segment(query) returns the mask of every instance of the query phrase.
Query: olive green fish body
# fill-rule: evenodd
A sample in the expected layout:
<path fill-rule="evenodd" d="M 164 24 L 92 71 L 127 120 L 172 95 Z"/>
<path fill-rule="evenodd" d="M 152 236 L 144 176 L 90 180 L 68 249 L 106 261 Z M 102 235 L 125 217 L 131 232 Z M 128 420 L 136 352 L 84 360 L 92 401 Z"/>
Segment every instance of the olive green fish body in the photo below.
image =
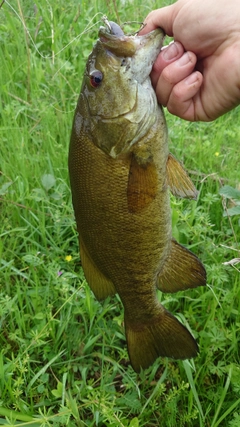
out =
<path fill-rule="evenodd" d="M 171 236 L 171 215 L 168 185 L 176 195 L 195 197 L 196 193 L 192 183 L 179 163 L 169 154 L 165 119 L 150 82 L 149 74 L 153 63 L 161 46 L 163 35 L 159 29 L 147 36 L 126 37 L 115 25 L 115 33 L 100 28 L 100 37 L 89 58 L 74 119 L 69 154 L 69 168 L 73 202 L 79 236 L 81 259 L 86 278 L 96 296 L 100 300 L 117 292 L 122 300 L 125 312 L 125 326 L 129 355 L 133 368 L 137 371 L 150 365 L 159 355 L 181 359 L 196 356 L 198 348 L 194 339 L 185 327 L 160 304 L 157 298 L 157 287 L 166 293 L 205 284 L 205 270 L 195 255 L 176 243 Z"/>
<path fill-rule="evenodd" d="M 156 278 L 160 271 L 168 252 L 171 233 L 169 197 L 166 181 L 166 171 L 167 145 L 165 141 L 165 157 L 160 149 L 162 144 L 158 148 L 156 142 L 152 148 L 153 137 L 162 142 L 162 138 L 158 138 L 162 132 L 156 122 L 150 133 L 152 133 L 152 141 L 148 139 L 148 146 L 144 142 L 139 149 L 137 142 L 133 151 L 117 159 L 113 159 L 104 152 L 94 146 L 89 138 L 84 135 L 84 142 L 72 147 L 74 155 L 70 156 L 71 160 L 71 169 L 78 168 L 81 172 L 81 180 L 72 178 L 74 207 L 77 212 L 77 220 L 80 239 L 97 268 L 108 278 L 112 281 L 124 304 L 127 308 L 128 302 L 124 303 L 124 295 L 134 298 L 135 290 L 141 295 L 141 286 L 145 290 L 146 283 L 151 284 L 151 292 L 156 298 Z M 134 175 L 136 167 L 142 168 L 143 179 L 145 174 L 149 176 L 149 183 L 143 183 L 143 190 L 149 191 L 149 194 L 132 194 L 134 184 L 131 184 L 131 168 Z M 137 156 L 142 150 L 148 158 L 140 160 L 144 163 L 139 166 Z M 138 198 L 138 206 L 133 201 Z"/>

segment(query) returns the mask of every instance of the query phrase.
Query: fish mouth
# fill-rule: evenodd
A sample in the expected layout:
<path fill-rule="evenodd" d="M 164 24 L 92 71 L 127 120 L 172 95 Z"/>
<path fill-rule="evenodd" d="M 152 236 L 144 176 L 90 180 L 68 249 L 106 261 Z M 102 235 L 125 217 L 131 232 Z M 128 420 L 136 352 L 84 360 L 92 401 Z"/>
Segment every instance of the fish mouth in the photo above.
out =
<path fill-rule="evenodd" d="M 124 56 L 130 57 L 134 55 L 136 51 L 136 44 L 134 40 L 133 36 L 126 36 L 118 25 L 114 23 L 120 30 L 117 34 L 116 27 L 114 27 L 115 31 L 110 31 L 108 26 L 105 27 L 101 26 L 99 30 L 99 37 L 100 41 L 104 47 L 106 49 L 117 56 L 121 57 Z M 111 28 L 114 26 L 112 24 Z"/>
<path fill-rule="evenodd" d="M 104 48 L 117 56 L 122 57 L 132 57 L 137 54 L 138 51 L 144 51 L 144 55 L 148 57 L 152 58 L 152 65 L 156 59 L 162 47 L 163 41 L 165 35 L 164 31 L 160 27 L 144 35 L 140 35 L 128 36 L 124 34 L 120 26 L 112 21 L 107 21 L 105 18 L 105 27 L 101 26 L 99 30 L 99 38 Z"/>

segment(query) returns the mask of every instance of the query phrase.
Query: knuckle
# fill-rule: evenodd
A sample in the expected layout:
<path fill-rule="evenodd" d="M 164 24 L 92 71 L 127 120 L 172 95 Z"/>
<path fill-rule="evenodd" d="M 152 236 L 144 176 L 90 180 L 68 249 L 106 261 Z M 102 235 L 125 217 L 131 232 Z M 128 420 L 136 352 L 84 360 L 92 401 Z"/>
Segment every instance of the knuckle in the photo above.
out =
<path fill-rule="evenodd" d="M 169 98 L 168 102 L 167 107 L 170 113 L 179 115 L 179 112 L 181 112 L 183 105 L 182 93 L 176 85 L 173 89 Z"/>
<path fill-rule="evenodd" d="M 174 86 L 172 90 L 172 97 L 174 102 L 178 104 L 182 102 L 183 98 L 183 92 L 181 87 L 182 86 L 178 84 Z"/>
<path fill-rule="evenodd" d="M 175 83 L 175 79 L 173 69 L 173 67 L 171 67 L 172 64 L 164 68 L 161 74 L 162 74 L 162 78 L 166 84 L 173 86 Z"/>
<path fill-rule="evenodd" d="M 174 103 L 172 103 L 169 101 L 167 105 L 166 104 L 168 111 L 172 114 L 177 115 L 177 111 L 176 106 Z"/>

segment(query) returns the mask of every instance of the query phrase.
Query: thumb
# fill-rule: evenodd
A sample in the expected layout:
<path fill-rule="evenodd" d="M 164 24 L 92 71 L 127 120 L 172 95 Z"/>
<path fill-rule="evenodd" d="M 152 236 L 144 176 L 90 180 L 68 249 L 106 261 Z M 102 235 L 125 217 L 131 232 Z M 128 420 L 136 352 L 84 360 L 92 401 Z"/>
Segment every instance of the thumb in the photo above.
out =
<path fill-rule="evenodd" d="M 159 27 L 161 27 L 165 32 L 168 36 L 173 36 L 173 24 L 176 13 L 176 8 L 175 4 L 162 8 L 154 10 L 145 18 L 144 22 L 145 26 L 144 27 L 139 33 L 139 35 L 143 35 L 148 33 L 153 30 Z"/>

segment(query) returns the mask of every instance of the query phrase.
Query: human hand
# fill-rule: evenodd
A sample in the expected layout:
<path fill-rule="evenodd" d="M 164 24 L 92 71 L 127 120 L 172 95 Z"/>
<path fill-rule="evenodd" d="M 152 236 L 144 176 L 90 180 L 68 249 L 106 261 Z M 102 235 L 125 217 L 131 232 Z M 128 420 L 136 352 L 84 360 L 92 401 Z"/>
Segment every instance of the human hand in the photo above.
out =
<path fill-rule="evenodd" d="M 155 89 L 159 103 L 167 107 L 170 112 L 184 119 L 192 121 L 211 121 L 240 104 L 240 3 L 236 0 L 217 0 L 179 0 L 172 5 L 152 11 L 145 20 L 146 27 L 139 34 L 144 34 L 158 27 L 162 27 L 168 35 L 174 37 L 174 42 L 161 51 L 153 67 L 151 75 L 153 85 Z"/>

